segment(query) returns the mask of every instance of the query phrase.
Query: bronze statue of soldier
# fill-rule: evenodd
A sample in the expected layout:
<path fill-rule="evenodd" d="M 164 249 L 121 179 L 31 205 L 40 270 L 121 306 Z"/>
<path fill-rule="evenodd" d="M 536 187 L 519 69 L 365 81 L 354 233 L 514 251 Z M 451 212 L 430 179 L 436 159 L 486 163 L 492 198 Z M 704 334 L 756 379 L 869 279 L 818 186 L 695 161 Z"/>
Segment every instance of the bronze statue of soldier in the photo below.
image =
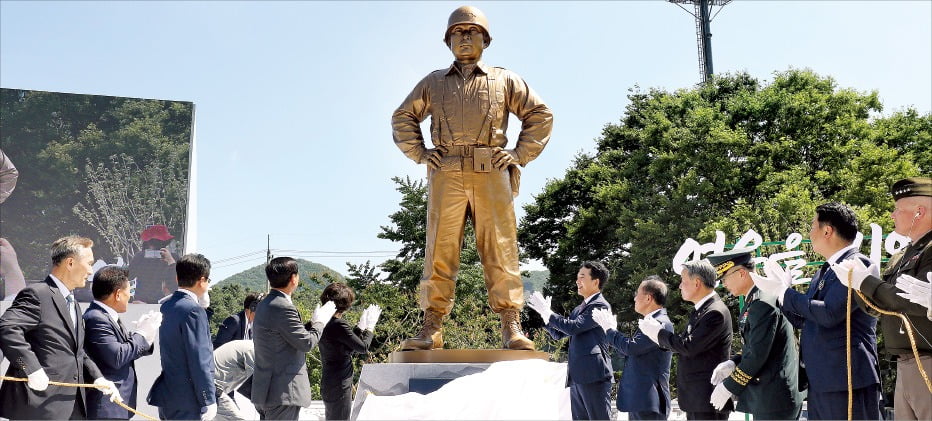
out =
<path fill-rule="evenodd" d="M 463 5 L 450 15 L 444 41 L 455 57 L 454 63 L 447 68 L 434 71 L 420 81 L 392 116 L 394 142 L 406 156 L 418 163 L 427 165 L 429 190 L 425 265 L 420 286 L 420 304 L 425 314 L 419 334 L 402 342 L 402 350 L 428 350 L 443 347 L 442 321 L 452 308 L 466 220 L 472 220 L 476 235 L 477 247 L 482 262 L 490 307 L 501 316 L 503 345 L 505 349 L 534 350 L 534 343 L 521 332 L 519 315 L 524 302 L 524 290 L 520 274 L 513 198 L 517 195 L 520 171 L 518 165 L 524 166 L 539 155 L 549 140 L 552 128 L 552 112 L 520 76 L 503 68 L 490 66 L 481 61 L 482 52 L 491 43 L 488 21 L 478 8 Z M 522 121 L 522 128 L 514 149 L 507 149 L 506 134 L 509 112 Z M 433 148 L 426 148 L 419 124 L 429 116 L 431 120 L 430 129 Z"/>

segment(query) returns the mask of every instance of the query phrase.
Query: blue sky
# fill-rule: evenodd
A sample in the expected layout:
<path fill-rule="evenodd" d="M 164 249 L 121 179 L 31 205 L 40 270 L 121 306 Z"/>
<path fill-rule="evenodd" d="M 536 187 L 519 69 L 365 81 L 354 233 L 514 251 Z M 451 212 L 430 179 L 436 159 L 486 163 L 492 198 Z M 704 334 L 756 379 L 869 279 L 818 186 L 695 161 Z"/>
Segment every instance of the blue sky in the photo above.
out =
<path fill-rule="evenodd" d="M 212 278 L 220 279 L 265 261 L 266 234 L 279 255 L 303 256 L 345 273 L 345 262 L 384 261 L 398 246 L 375 237 L 400 199 L 390 178 L 396 176 L 424 177 L 426 171 L 404 157 L 391 141 L 390 115 L 419 79 L 432 70 L 448 66 L 453 58 L 442 42 L 447 16 L 460 2 L 1 2 L 0 7 L 0 87 L 189 101 L 196 103 L 197 168 L 196 249 L 216 262 Z M 676 5 L 661 1 L 555 2 L 472 2 L 488 15 L 493 41 L 483 60 L 518 72 L 554 110 L 555 124 L 551 142 L 541 156 L 524 170 L 518 205 L 530 202 L 549 179 L 562 177 L 576 153 L 591 151 L 604 125 L 620 120 L 630 87 L 689 88 L 699 81 L 694 18 Z M 737 1 L 723 8 L 712 23 L 714 66 L 717 73 L 744 71 L 764 80 L 790 68 L 807 68 L 835 78 L 841 87 L 880 92 L 885 114 L 908 107 L 929 114 L 932 99 L 932 2 L 858 2 Z M 513 141 L 520 125 L 512 122 L 509 138 Z"/>

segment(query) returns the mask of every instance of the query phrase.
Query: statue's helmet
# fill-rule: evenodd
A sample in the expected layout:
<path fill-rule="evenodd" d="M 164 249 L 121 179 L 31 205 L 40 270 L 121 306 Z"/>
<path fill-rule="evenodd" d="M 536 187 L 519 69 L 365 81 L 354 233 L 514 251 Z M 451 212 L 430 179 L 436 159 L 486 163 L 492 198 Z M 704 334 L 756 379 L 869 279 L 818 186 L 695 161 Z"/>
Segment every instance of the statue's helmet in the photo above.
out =
<path fill-rule="evenodd" d="M 451 29 L 458 24 L 473 24 L 478 26 L 483 30 L 485 38 L 486 45 L 490 44 L 492 39 L 489 30 L 488 20 L 482 11 L 475 7 L 471 6 L 461 6 L 452 12 L 448 20 L 448 26 L 444 38 L 444 43 L 448 45 L 451 33 Z"/>

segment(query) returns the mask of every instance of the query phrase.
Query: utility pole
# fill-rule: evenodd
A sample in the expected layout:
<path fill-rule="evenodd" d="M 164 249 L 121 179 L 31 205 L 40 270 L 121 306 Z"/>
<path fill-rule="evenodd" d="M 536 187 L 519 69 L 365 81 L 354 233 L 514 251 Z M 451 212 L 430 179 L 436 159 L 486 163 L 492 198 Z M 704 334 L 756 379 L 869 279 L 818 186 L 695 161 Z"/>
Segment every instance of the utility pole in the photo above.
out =
<path fill-rule="evenodd" d="M 270 244 L 270 234 L 267 234 L 267 265 L 268 265 L 273 257 L 271 253 Z M 267 279 L 267 289 L 266 293 L 267 295 L 270 291 L 270 284 Z"/>
<path fill-rule="evenodd" d="M 723 7 L 731 2 L 731 0 L 667 0 L 675 4 L 695 17 L 696 21 L 696 27 L 699 67 L 703 83 L 709 80 L 713 72 L 713 66 L 711 40 L 711 30 L 710 22 L 720 12 Z M 695 12 L 691 12 L 679 4 L 692 4 Z M 720 6 L 717 12 L 710 17 L 711 9 L 715 6 Z"/>

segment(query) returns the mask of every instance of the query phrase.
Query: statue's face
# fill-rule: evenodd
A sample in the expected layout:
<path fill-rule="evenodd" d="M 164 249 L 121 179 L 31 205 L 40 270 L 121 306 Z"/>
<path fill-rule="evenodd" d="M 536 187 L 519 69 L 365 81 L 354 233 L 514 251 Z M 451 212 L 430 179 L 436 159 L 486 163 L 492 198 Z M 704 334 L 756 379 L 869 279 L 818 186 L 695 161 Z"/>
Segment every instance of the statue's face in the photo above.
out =
<path fill-rule="evenodd" d="M 450 34 L 450 42 L 449 46 L 457 61 L 471 63 L 479 60 L 485 47 L 485 43 L 483 31 L 479 26 L 472 24 L 460 24 L 453 27 Z"/>

